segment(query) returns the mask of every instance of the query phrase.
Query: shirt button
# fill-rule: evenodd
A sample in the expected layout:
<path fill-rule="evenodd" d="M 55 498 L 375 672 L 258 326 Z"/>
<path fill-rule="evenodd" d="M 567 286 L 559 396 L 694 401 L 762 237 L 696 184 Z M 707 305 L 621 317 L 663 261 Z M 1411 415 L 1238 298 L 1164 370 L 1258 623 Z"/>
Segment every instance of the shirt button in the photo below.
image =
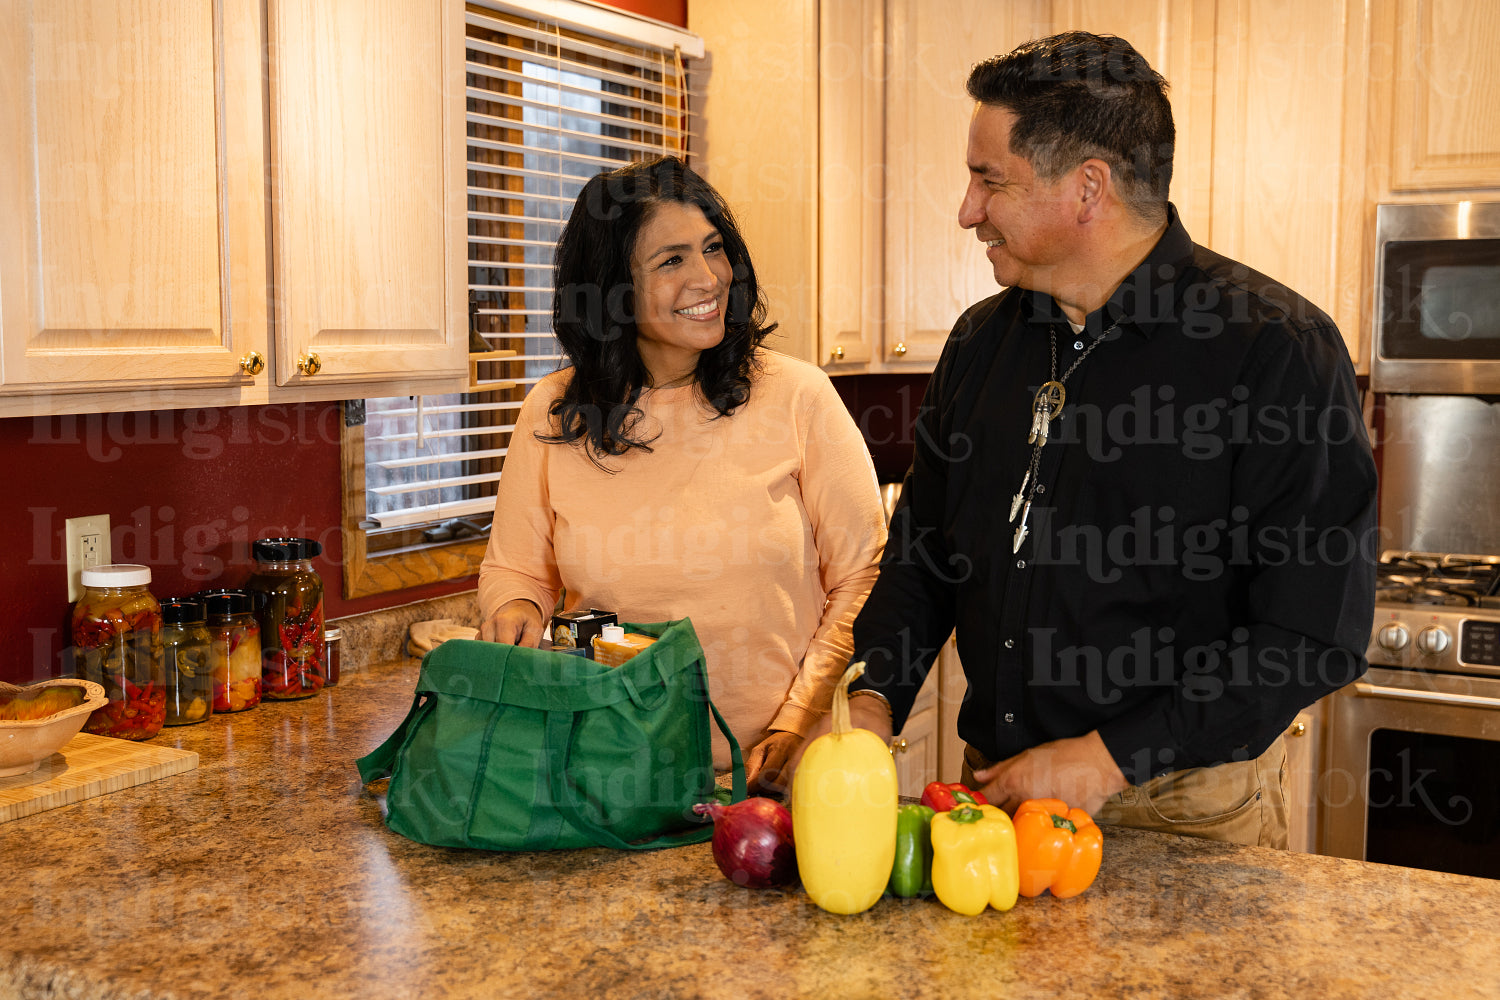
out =
<path fill-rule="evenodd" d="M 1036 492 L 1039 494 L 1045 493 L 1046 489 L 1045 485 L 1039 483 L 1036 488 Z"/>
<path fill-rule="evenodd" d="M 1004 723 L 1010 724 L 1014 722 L 1014 713 L 1005 713 L 1004 718 Z"/>
<path fill-rule="evenodd" d="M 1005 648 L 1010 649 L 1014 647 L 1014 639 L 1005 639 L 1003 644 Z"/>
<path fill-rule="evenodd" d="M 1083 347 L 1083 342 L 1080 340 L 1074 342 L 1073 347 L 1076 350 L 1081 350 Z"/>
<path fill-rule="evenodd" d="M 1016 565 L 1016 569 L 1024 569 L 1026 566 L 1026 561 L 1023 559 L 1017 560 Z"/>

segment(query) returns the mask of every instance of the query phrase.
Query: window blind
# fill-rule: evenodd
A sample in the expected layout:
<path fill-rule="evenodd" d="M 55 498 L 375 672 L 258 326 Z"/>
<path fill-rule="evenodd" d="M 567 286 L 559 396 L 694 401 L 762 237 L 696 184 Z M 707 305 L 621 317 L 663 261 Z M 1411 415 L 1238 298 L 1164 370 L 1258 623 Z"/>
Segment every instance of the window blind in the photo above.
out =
<path fill-rule="evenodd" d="M 483 0 L 466 6 L 467 199 L 468 203 L 471 391 L 442 397 L 401 397 L 366 400 L 365 453 L 367 527 L 410 527 L 457 518 L 480 521 L 492 510 L 518 408 L 530 388 L 564 362 L 551 328 L 553 248 L 579 190 L 590 177 L 623 164 L 667 154 L 687 155 L 691 147 L 685 57 L 702 54 L 701 41 L 676 28 L 592 5 L 561 0 L 538 0 L 529 4 Z"/>

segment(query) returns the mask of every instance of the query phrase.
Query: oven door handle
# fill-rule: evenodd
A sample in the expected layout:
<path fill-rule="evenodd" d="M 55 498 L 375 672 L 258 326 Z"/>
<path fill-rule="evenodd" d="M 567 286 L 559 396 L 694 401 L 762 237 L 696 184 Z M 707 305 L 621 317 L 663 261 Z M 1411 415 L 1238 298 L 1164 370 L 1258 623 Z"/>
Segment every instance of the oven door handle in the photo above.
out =
<path fill-rule="evenodd" d="M 1500 709 L 1500 699 L 1491 698 L 1482 696 L 1418 690 L 1374 685 L 1364 681 L 1356 681 L 1352 684 L 1357 693 L 1364 696 L 1389 698 L 1397 700 L 1420 702 L 1447 705 L 1469 706 L 1493 709 Z"/>

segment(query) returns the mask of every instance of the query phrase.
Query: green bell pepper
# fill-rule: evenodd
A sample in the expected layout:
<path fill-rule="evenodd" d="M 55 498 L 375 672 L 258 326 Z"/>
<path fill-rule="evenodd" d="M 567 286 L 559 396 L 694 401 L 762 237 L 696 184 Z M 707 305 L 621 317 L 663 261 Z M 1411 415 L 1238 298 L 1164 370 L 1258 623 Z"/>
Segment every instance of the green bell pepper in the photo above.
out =
<path fill-rule="evenodd" d="M 888 888 L 891 893 L 902 898 L 931 895 L 933 891 L 931 876 L 933 853 L 930 832 L 930 824 L 935 812 L 930 806 L 916 804 L 898 805 L 897 814 L 897 835 L 895 856 Z"/>

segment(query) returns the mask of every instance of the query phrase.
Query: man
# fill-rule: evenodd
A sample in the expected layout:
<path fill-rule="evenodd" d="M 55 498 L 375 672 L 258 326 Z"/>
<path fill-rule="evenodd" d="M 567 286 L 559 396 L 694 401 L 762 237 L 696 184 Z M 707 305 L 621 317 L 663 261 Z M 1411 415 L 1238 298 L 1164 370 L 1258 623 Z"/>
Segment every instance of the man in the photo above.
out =
<path fill-rule="evenodd" d="M 1059 797 L 1113 822 L 1254 844 L 1286 845 L 1281 733 L 1300 709 L 1361 675 L 1373 612 L 1376 477 L 1348 352 L 1331 319 L 1290 289 L 1191 242 L 1167 198 L 1175 133 L 1163 78 L 1123 39 L 1072 32 L 1032 42 L 974 68 L 967 85 L 976 103 L 966 148 L 970 180 L 958 221 L 980 241 L 1003 290 L 961 316 L 931 379 L 916 428 L 917 444 L 875 588 L 854 627 L 856 657 L 869 665 L 850 702 L 854 723 L 887 738 L 902 726 L 936 653 L 953 628 L 970 687 L 958 717 L 971 777 L 1002 808 L 1033 797 Z"/>

